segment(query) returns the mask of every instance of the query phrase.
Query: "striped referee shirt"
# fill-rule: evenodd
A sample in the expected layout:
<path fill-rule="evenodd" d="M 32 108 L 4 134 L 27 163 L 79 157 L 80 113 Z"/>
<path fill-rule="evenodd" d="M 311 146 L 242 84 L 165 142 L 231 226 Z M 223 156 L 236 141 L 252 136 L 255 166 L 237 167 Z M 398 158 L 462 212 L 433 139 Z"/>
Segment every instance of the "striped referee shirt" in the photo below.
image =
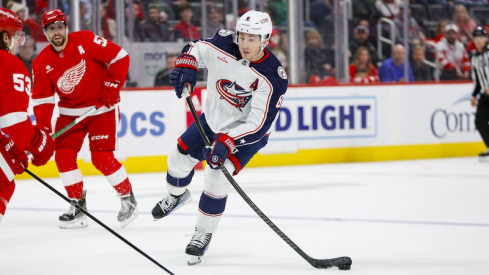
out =
<path fill-rule="evenodd" d="M 487 88 L 489 88 L 489 45 L 486 45 L 480 53 L 475 50 L 473 50 L 471 59 L 471 63 L 472 79 L 474 79 L 475 85 L 472 96 L 476 97 L 478 93 L 483 92 Z"/>

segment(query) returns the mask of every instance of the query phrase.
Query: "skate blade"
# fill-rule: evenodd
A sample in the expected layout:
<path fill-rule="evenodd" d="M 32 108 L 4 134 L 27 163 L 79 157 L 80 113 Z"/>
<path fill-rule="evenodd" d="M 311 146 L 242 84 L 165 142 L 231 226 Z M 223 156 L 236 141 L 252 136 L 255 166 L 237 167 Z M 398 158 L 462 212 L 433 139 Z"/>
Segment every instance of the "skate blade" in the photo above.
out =
<path fill-rule="evenodd" d="M 131 217 L 124 221 L 121 221 L 120 223 L 120 227 L 123 228 L 125 227 L 135 219 L 138 215 L 139 214 L 138 209 L 135 209 L 135 210 L 131 216 Z"/>
<path fill-rule="evenodd" d="M 478 157 L 479 162 L 482 163 L 489 163 L 489 156 L 486 156 L 482 157 Z"/>
<path fill-rule="evenodd" d="M 83 217 L 69 222 L 60 221 L 59 227 L 62 229 L 71 229 L 84 228 L 88 227 L 88 220 L 86 216 Z"/>
<path fill-rule="evenodd" d="M 202 259 L 202 256 L 189 256 L 188 258 L 188 262 L 187 262 L 189 266 L 196 265 L 200 263 L 201 263 Z"/>

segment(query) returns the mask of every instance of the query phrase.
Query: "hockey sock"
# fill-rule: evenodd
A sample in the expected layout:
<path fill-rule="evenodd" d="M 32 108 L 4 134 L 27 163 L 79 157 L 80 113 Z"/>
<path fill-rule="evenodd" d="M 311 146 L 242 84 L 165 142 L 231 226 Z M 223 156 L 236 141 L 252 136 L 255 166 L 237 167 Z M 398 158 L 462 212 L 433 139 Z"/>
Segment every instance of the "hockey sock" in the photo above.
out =
<path fill-rule="evenodd" d="M 104 174 L 109 182 L 120 195 L 126 195 L 130 193 L 131 187 L 130 181 L 129 181 L 126 170 L 118 160 L 114 158 L 113 152 L 109 151 L 92 151 L 92 161 L 94 165 L 98 170 Z"/>

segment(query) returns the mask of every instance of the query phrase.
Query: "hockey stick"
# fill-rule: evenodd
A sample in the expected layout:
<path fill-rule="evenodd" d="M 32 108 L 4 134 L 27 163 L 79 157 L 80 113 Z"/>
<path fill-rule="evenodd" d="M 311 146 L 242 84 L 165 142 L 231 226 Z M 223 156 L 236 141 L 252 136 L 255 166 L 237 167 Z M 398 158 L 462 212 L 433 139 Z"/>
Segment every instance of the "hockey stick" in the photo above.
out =
<path fill-rule="evenodd" d="M 293 249 L 315 268 L 326 268 L 337 267 L 341 270 L 349 270 L 351 267 L 352 261 L 350 257 L 341 257 L 329 259 L 316 259 L 309 256 L 290 239 L 257 207 L 240 187 L 222 163 L 218 164 L 220 169 L 231 184 L 239 194 L 263 221 Z M 206 146 L 211 146 L 211 143 L 206 135 L 198 117 L 189 93 L 190 88 L 188 84 L 184 84 L 183 93 L 186 99 L 199 132 Z"/>
<path fill-rule="evenodd" d="M 82 212 L 87 216 L 104 228 L 124 242 L 131 247 L 148 259 L 158 266 L 164 270 L 169 274 L 174 275 L 174 274 L 148 255 L 142 251 L 137 247 L 117 233 L 108 227 L 103 223 L 93 216 L 87 211 L 76 204 L 71 202 L 68 198 L 55 189 L 43 180 L 33 173 L 27 169 L 24 171 L 34 178 L 62 198 L 73 206 L 78 210 Z"/>
<path fill-rule="evenodd" d="M 103 104 L 101 103 L 93 107 L 70 123 L 60 130 L 51 136 L 54 139 L 68 130 L 93 113 L 103 106 Z"/>

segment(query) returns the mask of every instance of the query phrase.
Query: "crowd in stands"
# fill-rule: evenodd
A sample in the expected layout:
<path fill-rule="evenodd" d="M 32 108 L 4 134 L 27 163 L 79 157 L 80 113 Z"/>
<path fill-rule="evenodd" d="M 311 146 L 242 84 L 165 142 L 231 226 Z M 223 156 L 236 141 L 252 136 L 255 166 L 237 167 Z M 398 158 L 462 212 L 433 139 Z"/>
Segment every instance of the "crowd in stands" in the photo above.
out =
<path fill-rule="evenodd" d="M 349 21 L 349 39 L 348 56 L 350 64 L 349 71 L 349 79 L 351 83 L 397 82 L 405 80 L 404 67 L 408 68 L 407 81 L 458 80 L 470 79 L 470 53 L 474 48 L 471 34 L 478 24 L 489 27 L 489 0 L 350 0 L 352 15 Z M 130 6 L 125 0 L 125 31 L 124 41 L 141 42 L 164 42 L 187 41 L 213 36 L 220 28 L 232 29 L 234 22 L 231 12 L 224 8 L 232 6 L 231 1 L 206 1 L 204 8 L 199 0 L 153 0 L 143 1 L 133 0 Z M 305 80 L 311 84 L 328 83 L 335 75 L 334 0 L 309 0 L 309 20 L 305 23 L 304 46 Z M 289 43 L 287 29 L 288 0 L 264 0 L 260 2 L 265 11 L 269 13 L 275 26 L 267 48 L 277 56 L 286 70 L 288 69 Z M 11 0 L 3 1 L 3 5 L 18 14 L 24 22 L 24 31 L 35 46 L 35 42 L 47 42 L 38 18 L 49 8 L 49 0 Z M 99 7 L 92 6 L 92 1 L 80 0 L 80 26 L 82 30 L 92 30 L 92 10 L 98 8 L 100 15 L 100 35 L 115 42 L 117 38 L 115 11 L 115 0 L 103 0 Z M 404 1 L 409 1 L 407 13 L 409 51 L 404 48 Z M 391 31 L 396 31 L 393 45 L 384 45 L 378 50 L 378 36 L 388 37 Z M 161 79 L 165 79 L 172 65 L 168 65 L 156 75 L 155 86 L 167 85 Z M 249 10 L 249 0 L 238 0 L 238 16 Z M 378 34 L 377 25 L 381 17 L 393 21 L 394 30 L 382 25 Z M 70 0 L 57 0 L 58 7 L 70 15 Z M 206 8 L 207 22 L 201 22 L 201 9 Z M 409 56 L 409 64 L 404 66 L 404 56 Z M 169 53 L 167 63 L 174 59 L 175 55 Z"/>

